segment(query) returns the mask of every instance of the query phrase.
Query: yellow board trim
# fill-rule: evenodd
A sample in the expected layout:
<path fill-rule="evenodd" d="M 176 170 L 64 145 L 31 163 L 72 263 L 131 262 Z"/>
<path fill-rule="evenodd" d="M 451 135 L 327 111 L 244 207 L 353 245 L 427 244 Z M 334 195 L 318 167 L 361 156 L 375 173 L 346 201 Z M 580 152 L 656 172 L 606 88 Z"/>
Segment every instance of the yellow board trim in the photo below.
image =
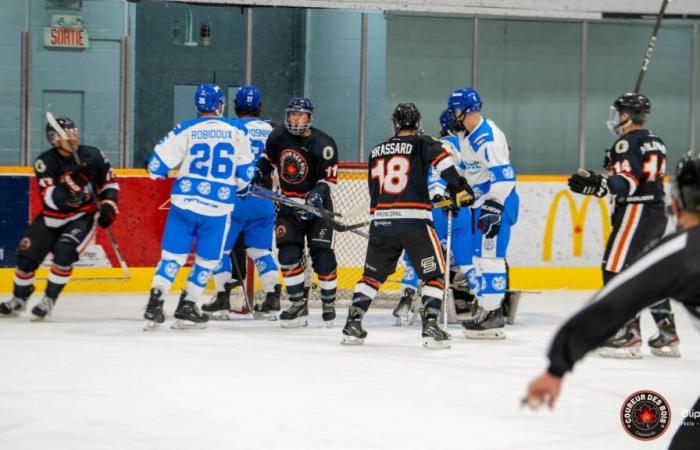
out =
<path fill-rule="evenodd" d="M 602 287 L 602 277 L 600 268 L 546 267 L 510 267 L 511 289 L 530 290 L 575 289 L 583 289 L 590 290 Z M 145 268 L 130 268 L 131 279 L 118 281 L 87 281 L 80 278 L 118 278 L 122 276 L 122 269 L 110 268 L 75 268 L 73 277 L 63 292 L 93 292 L 97 293 L 106 292 L 122 292 L 147 293 L 150 288 L 155 268 Z M 338 288 L 346 290 L 352 290 L 361 272 L 361 267 L 338 268 Z M 0 293 L 11 293 L 13 284 L 14 268 L 2 268 L 0 272 Z M 179 271 L 173 286 L 174 291 L 184 288 L 189 269 Z M 385 284 L 384 290 L 399 290 L 399 284 L 394 282 Z M 43 292 L 46 282 L 41 280 L 35 284 L 39 292 Z M 37 277 L 46 278 L 47 270 L 43 268 L 37 271 Z M 395 275 L 390 280 L 398 281 Z"/>

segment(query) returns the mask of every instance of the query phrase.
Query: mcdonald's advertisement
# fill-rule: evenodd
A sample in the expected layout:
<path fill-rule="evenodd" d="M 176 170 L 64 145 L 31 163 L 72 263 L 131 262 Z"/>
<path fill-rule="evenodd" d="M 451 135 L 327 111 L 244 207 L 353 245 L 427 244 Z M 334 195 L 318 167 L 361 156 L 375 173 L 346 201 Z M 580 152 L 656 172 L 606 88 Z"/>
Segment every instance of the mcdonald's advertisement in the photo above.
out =
<path fill-rule="evenodd" d="M 574 194 L 569 191 L 564 176 L 525 176 L 518 177 L 517 185 L 520 201 L 518 223 L 513 227 L 507 260 L 511 271 L 511 287 L 518 289 L 596 289 L 602 285 L 600 266 L 605 244 L 610 232 L 610 206 L 606 199 Z M 128 265 L 140 280 L 138 285 L 134 279 L 122 286 L 123 290 L 141 290 L 141 284 L 147 285 L 160 254 L 160 237 L 169 205 L 168 199 L 170 183 L 158 183 L 148 179 L 141 170 L 117 171 L 122 187 L 120 202 L 121 213 L 113 231 Z M 7 197 L 0 207 L 0 235 L 0 292 L 11 288 L 15 249 L 23 231 L 40 207 L 40 200 L 30 170 L 6 173 L 5 168 L 0 174 Z M 117 271 L 118 264 L 104 236 L 98 236 L 95 246 L 80 265 Z M 339 265 L 356 266 L 361 267 L 363 252 L 359 261 L 338 254 Z M 106 289 L 115 289 L 117 283 L 111 283 Z M 353 241 L 357 246 L 364 243 Z"/>

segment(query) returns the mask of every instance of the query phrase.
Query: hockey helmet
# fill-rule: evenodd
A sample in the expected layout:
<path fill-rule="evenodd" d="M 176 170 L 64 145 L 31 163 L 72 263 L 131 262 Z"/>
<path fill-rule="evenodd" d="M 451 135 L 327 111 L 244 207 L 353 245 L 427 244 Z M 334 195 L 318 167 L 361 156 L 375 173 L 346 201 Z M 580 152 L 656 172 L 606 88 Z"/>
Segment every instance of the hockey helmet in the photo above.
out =
<path fill-rule="evenodd" d="M 616 99 L 610 109 L 610 113 L 607 122 L 608 128 L 615 134 L 619 134 L 621 126 L 625 126 L 630 122 L 641 125 L 646 122 L 647 116 L 651 111 L 651 104 L 649 99 L 645 95 L 637 93 L 626 93 Z M 627 122 L 621 124 L 621 114 L 626 113 L 630 116 Z"/>
<path fill-rule="evenodd" d="M 200 84 L 195 92 L 194 99 L 195 106 L 199 112 L 218 112 L 221 104 L 223 104 L 225 100 L 223 92 L 219 86 L 212 84 Z"/>
<path fill-rule="evenodd" d="M 675 177 L 673 184 L 673 196 L 678 203 L 679 208 L 683 210 L 700 212 L 700 159 L 690 156 L 686 156 L 680 160 L 676 167 Z"/>
<path fill-rule="evenodd" d="M 421 114 L 417 107 L 414 103 L 399 103 L 395 108 L 392 115 L 392 121 L 395 134 L 402 130 L 415 130 L 420 132 L 421 128 Z"/>
<path fill-rule="evenodd" d="M 314 109 L 311 101 L 307 98 L 295 97 L 290 102 L 285 111 L 285 125 L 290 134 L 296 135 L 300 135 L 310 128 L 313 120 L 313 113 Z M 304 123 L 291 123 L 289 117 L 291 113 L 306 113 L 308 116 L 308 120 Z"/>
<path fill-rule="evenodd" d="M 59 126 L 65 130 L 73 130 L 77 133 L 78 128 L 75 124 L 70 118 L 66 117 L 59 117 L 55 119 Z M 47 140 L 51 143 L 55 140 L 60 138 L 59 134 L 53 129 L 49 123 L 47 123 L 45 128 L 45 132 Z"/>
<path fill-rule="evenodd" d="M 237 91 L 234 100 L 234 106 L 236 111 L 258 113 L 262 105 L 261 98 L 261 93 L 257 87 L 250 85 L 243 85 Z"/>
<path fill-rule="evenodd" d="M 448 100 L 448 109 L 453 111 L 455 117 L 458 121 L 464 114 L 468 113 L 481 111 L 483 104 L 482 100 L 478 92 L 471 87 L 457 88 L 451 95 Z"/>

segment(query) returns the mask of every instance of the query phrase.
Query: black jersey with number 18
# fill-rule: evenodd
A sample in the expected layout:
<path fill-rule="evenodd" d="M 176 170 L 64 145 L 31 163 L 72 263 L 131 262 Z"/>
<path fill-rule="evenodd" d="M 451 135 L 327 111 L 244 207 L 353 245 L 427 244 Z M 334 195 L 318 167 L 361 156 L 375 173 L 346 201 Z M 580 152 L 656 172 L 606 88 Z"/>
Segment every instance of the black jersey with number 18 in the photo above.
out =
<path fill-rule="evenodd" d="M 417 222 L 424 223 L 432 219 L 431 208 L 427 183 L 429 166 L 432 164 L 437 170 L 441 171 L 453 165 L 449 152 L 443 147 L 442 143 L 428 136 L 412 135 L 408 136 L 395 136 L 371 150 L 369 161 L 369 174 L 368 178 L 372 226 L 393 229 L 398 226 L 409 227 Z"/>

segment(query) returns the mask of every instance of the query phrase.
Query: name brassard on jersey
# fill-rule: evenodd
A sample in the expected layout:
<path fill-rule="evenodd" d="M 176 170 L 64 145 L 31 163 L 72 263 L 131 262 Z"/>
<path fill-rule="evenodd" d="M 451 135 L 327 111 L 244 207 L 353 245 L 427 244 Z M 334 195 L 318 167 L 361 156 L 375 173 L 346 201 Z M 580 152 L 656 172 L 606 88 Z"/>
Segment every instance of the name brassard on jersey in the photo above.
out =
<path fill-rule="evenodd" d="M 404 142 L 388 142 L 380 145 L 374 148 L 371 153 L 371 158 L 375 158 L 392 155 L 401 154 L 411 154 L 413 150 L 413 144 Z"/>

